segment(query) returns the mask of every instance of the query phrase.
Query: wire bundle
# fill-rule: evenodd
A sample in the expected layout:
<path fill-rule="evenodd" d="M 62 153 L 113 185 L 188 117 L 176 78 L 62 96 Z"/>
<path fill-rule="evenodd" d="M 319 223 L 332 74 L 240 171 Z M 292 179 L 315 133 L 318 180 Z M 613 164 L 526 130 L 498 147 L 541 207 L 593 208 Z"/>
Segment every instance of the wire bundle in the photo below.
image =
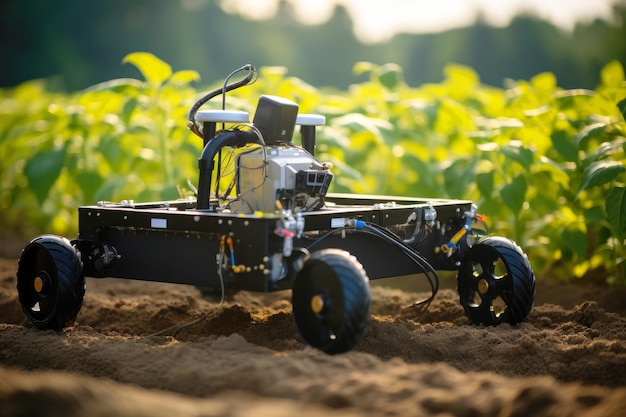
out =
<path fill-rule="evenodd" d="M 417 319 L 419 319 L 426 311 L 428 307 L 434 299 L 439 289 L 439 278 L 437 273 L 433 266 L 421 255 L 415 250 L 387 229 L 378 225 L 360 220 L 351 220 L 346 227 L 334 229 L 317 238 L 305 248 L 309 250 L 326 238 L 347 231 L 371 234 L 380 238 L 399 249 L 419 267 L 417 273 L 424 273 L 431 289 L 431 295 L 425 299 L 416 302 L 410 306 L 418 312 Z"/>

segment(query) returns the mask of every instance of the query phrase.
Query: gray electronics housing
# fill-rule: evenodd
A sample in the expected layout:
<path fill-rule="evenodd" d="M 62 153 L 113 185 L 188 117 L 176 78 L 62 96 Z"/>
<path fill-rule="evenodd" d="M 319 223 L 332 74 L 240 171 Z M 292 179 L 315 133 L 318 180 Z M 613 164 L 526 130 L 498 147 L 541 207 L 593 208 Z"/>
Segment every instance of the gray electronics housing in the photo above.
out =
<path fill-rule="evenodd" d="M 298 117 L 298 105 L 284 98 L 264 95 L 260 97 L 253 122 L 254 126 L 261 132 L 263 143 L 261 148 L 239 154 L 236 160 L 237 184 L 237 198 L 230 202 L 230 209 L 237 213 L 272 212 L 276 210 L 278 201 L 283 209 L 307 211 L 320 209 L 324 204 L 324 199 L 333 177 L 327 164 L 318 162 L 313 155 L 303 148 L 295 146 L 291 141 Z"/>
<path fill-rule="evenodd" d="M 239 178 L 237 192 L 238 197 L 230 205 L 232 211 L 241 213 L 266 212 L 274 212 L 277 208 L 277 200 L 284 209 L 307 211 L 316 210 L 324 206 L 324 199 L 333 177 L 327 165 L 319 162 L 305 150 L 299 147 L 275 146 L 267 146 L 264 153 L 261 149 L 239 155 L 236 162 Z"/>

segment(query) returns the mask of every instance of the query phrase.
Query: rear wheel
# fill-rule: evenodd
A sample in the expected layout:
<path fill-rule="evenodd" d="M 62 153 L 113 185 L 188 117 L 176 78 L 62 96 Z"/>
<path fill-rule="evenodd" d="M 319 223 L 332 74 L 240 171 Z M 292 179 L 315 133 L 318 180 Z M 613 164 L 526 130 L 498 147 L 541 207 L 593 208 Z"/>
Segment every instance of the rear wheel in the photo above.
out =
<path fill-rule="evenodd" d="M 292 291 L 293 314 L 297 329 L 302 338 L 310 345 L 330 354 L 342 353 L 350 350 L 360 341 L 365 334 L 369 323 L 371 310 L 371 298 L 369 288 L 369 280 L 363 267 L 354 256 L 345 251 L 336 249 L 325 249 L 313 253 L 295 278 Z"/>
<path fill-rule="evenodd" d="M 479 241 L 467 251 L 462 261 L 457 277 L 458 289 L 461 303 L 468 317 L 476 324 L 495 325 L 503 322 L 514 324 L 523 321 L 530 312 L 533 306 L 536 292 L 535 287 L 535 276 L 527 257 L 519 246 L 512 241 L 501 237 L 488 237 Z"/>
<path fill-rule="evenodd" d="M 25 314 L 34 325 L 41 329 L 58 329 L 72 325 L 78 314 L 83 302 L 85 291 L 85 279 L 83 271 L 83 264 L 79 252 L 67 239 L 52 235 L 44 235 L 33 240 L 24 248 L 19 261 L 17 275 L 17 286 L 19 301 Z"/>

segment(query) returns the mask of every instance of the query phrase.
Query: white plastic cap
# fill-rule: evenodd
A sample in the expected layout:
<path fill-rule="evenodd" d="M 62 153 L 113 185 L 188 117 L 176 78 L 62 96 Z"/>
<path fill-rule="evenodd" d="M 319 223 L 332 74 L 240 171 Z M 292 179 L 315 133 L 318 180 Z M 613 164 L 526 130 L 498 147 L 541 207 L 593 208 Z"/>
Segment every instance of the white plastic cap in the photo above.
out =
<path fill-rule="evenodd" d="M 249 123 L 250 121 L 249 115 L 246 111 L 226 110 L 204 110 L 196 112 L 195 118 L 197 122 L 204 122 L 227 123 Z"/>
<path fill-rule="evenodd" d="M 313 126 L 319 126 L 324 125 L 326 120 L 325 116 L 314 114 L 298 114 L 296 121 L 296 125 Z"/>

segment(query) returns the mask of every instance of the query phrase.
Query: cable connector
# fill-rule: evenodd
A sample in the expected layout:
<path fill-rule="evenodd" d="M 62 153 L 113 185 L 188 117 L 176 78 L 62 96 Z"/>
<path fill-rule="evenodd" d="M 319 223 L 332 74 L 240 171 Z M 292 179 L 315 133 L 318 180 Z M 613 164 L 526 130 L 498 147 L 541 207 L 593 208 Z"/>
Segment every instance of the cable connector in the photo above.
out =
<path fill-rule="evenodd" d="M 294 216 L 290 210 L 281 209 L 281 218 L 277 222 L 276 228 L 273 233 L 283 239 L 283 255 L 286 257 L 290 257 L 293 249 L 293 238 L 300 238 L 304 230 L 304 218 L 300 212 L 297 212 Z M 277 200 L 277 206 L 281 206 L 279 202 Z"/>
<path fill-rule="evenodd" d="M 346 223 L 346 226 L 349 227 L 353 227 L 357 229 L 364 229 L 366 226 L 366 222 L 362 220 L 354 219 L 348 219 Z"/>
<path fill-rule="evenodd" d="M 435 222 L 437 218 L 437 210 L 433 207 L 432 202 L 428 202 L 428 207 L 424 208 L 424 219 L 427 225 L 432 228 L 435 224 Z"/>
<path fill-rule="evenodd" d="M 471 225 L 477 218 L 477 206 L 473 204 L 472 204 L 469 212 L 465 212 L 464 214 L 465 218 L 465 222 L 464 229 L 469 232 L 471 229 Z"/>

